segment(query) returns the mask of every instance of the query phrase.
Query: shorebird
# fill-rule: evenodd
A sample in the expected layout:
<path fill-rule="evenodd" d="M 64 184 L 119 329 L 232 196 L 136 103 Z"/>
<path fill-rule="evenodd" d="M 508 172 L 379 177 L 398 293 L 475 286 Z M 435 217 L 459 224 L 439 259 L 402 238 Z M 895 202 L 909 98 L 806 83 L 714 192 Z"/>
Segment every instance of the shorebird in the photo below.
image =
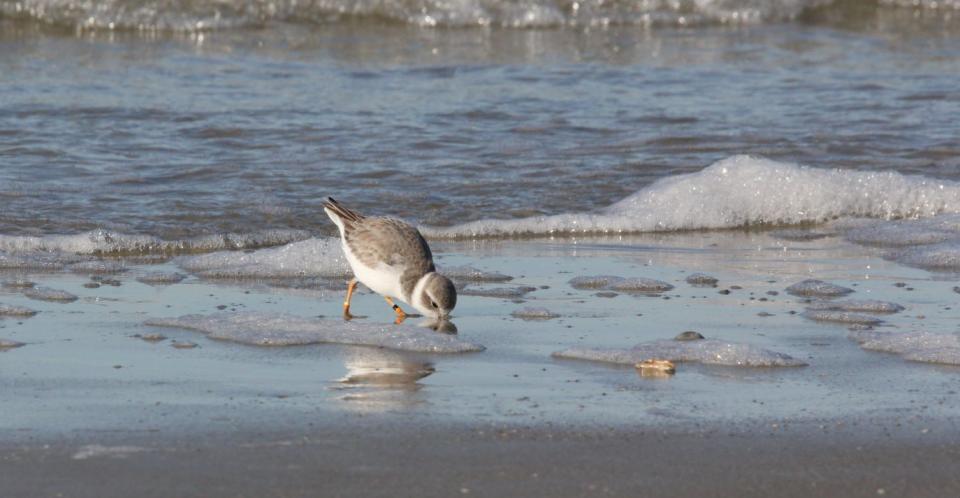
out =
<path fill-rule="evenodd" d="M 429 246 L 417 229 L 402 220 L 386 217 L 367 217 L 344 207 L 330 196 L 324 204 L 324 210 L 339 229 L 343 250 L 355 277 L 349 281 L 343 308 L 344 319 L 351 319 L 350 302 L 358 282 L 384 297 L 396 314 L 396 324 L 401 322 L 408 316 L 393 300 L 398 299 L 419 311 L 425 316 L 445 321 L 457 303 L 456 289 L 448 278 L 436 272 Z"/>

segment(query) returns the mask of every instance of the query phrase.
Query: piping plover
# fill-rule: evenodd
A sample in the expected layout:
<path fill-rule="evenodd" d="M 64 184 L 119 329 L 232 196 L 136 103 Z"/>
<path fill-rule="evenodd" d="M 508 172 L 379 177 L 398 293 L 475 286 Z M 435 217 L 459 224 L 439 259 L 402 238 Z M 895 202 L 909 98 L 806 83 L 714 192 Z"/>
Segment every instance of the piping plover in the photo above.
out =
<path fill-rule="evenodd" d="M 349 281 L 343 309 L 344 317 L 350 320 L 350 301 L 358 281 L 383 296 L 396 313 L 398 323 L 405 319 L 406 314 L 392 299 L 398 299 L 410 305 L 428 317 L 445 320 L 456 304 L 456 290 L 449 278 L 436 273 L 429 246 L 417 229 L 401 220 L 385 217 L 366 217 L 344 207 L 331 197 L 324 204 L 324 210 L 339 228 L 343 250 L 355 277 Z"/>

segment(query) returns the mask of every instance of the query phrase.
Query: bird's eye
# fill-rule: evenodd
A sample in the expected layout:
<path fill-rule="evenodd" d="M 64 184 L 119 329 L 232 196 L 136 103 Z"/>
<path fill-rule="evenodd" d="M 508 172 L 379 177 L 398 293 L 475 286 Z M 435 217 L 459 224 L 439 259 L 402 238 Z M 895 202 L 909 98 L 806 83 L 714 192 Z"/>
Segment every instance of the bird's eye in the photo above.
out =
<path fill-rule="evenodd" d="M 436 302 L 431 302 L 432 307 L 437 308 L 438 306 Z"/>

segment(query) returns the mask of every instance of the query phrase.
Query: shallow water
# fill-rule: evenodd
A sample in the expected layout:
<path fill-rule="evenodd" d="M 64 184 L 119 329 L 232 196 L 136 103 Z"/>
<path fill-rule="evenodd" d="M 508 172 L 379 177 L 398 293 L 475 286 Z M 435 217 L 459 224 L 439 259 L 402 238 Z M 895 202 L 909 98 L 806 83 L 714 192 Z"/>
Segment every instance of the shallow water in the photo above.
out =
<path fill-rule="evenodd" d="M 137 2 L 0 1 L 0 280 L 0 340 L 25 345 L 0 352 L 5 413 L 0 432 L 10 440 L 102 431 L 220 431 L 280 422 L 294 427 L 329 414 L 397 414 L 460 421 L 532 421 L 658 425 L 752 419 L 848 420 L 863 417 L 889 420 L 955 417 L 958 354 L 956 292 L 960 264 L 959 31 L 953 2 L 897 7 L 901 2 L 696 2 L 640 7 L 635 2 L 350 2 L 356 9 L 345 15 L 339 2 Z M 424 227 L 442 269 L 448 270 L 462 292 L 455 315 L 456 339 L 487 348 L 460 356 L 314 343 L 317 335 L 347 333 L 337 325 L 347 268 L 320 204 L 328 194 L 366 213 L 398 215 Z M 669 379 L 642 378 L 632 367 L 554 358 L 551 354 L 573 348 L 624 351 L 689 330 L 713 339 L 786 354 L 808 365 L 795 368 L 747 368 L 683 362 Z M 379 297 L 361 293 L 355 305 L 362 335 L 389 327 L 393 315 Z M 788 294 L 788 286 L 815 278 L 855 290 L 831 306 L 824 296 Z M 313 327 L 287 347 L 237 344 L 241 327 L 247 342 L 281 336 L 291 323 Z M 212 327 L 216 339 L 195 331 L 145 325 L 185 314 Z M 229 315 L 242 312 L 265 330 L 235 326 Z M 686 283 L 700 271 L 718 279 L 715 287 Z M 871 330 L 845 330 L 854 321 L 882 320 Z M 616 276 L 603 284 L 570 285 L 600 275 Z"/>
<path fill-rule="evenodd" d="M 0 321 L 0 338 L 27 344 L 3 353 L 2 384 L 9 409 L 2 428 L 5 437 L 18 440 L 91 434 L 215 432 L 249 429 L 301 427 L 313 418 L 348 414 L 468 422 L 679 425 L 762 420 L 832 424 L 855 420 L 899 421 L 944 420 L 960 415 L 954 386 L 960 367 L 908 361 L 918 340 L 914 331 L 940 335 L 925 340 L 934 347 L 956 332 L 954 281 L 882 259 L 878 254 L 837 238 L 788 244 L 764 234 L 716 232 L 552 242 L 540 241 L 435 244 L 440 264 L 474 267 L 513 276 L 515 284 L 537 287 L 518 303 L 500 298 L 463 295 L 453 318 L 459 340 L 486 346 L 486 351 L 457 355 L 439 355 L 340 345 L 255 346 L 220 340 L 234 333 L 248 340 L 256 329 L 229 326 L 232 315 L 246 320 L 260 316 L 264 337 L 276 337 L 278 329 L 270 324 L 277 316 L 302 317 L 307 325 L 339 317 L 342 289 L 276 287 L 273 281 L 208 281 L 195 275 L 172 285 L 147 285 L 135 280 L 140 271 L 155 271 L 156 265 L 133 265 L 117 287 L 84 288 L 85 276 L 68 273 L 29 274 L 30 280 L 79 294 L 77 303 L 30 301 L 12 288 L 0 294 L 3 304 L 27 305 L 40 312 L 32 318 L 6 318 Z M 791 356 L 808 366 L 789 368 L 757 368 L 678 362 L 676 375 L 663 379 L 642 377 L 633 367 L 555 358 L 552 353 L 572 348 L 630 348 L 639 343 L 667 340 L 686 330 L 697 330 L 709 339 L 748 345 L 747 359 L 760 348 Z M 855 289 L 853 296 L 899 303 L 905 310 L 884 316 L 876 336 L 848 335 L 845 325 L 815 322 L 802 317 L 808 298 L 786 295 L 784 288 L 812 274 Z M 660 296 L 621 293 L 606 299 L 568 285 L 571 276 L 615 273 L 631 277 L 655 278 L 675 284 L 676 288 Z M 362 292 L 353 303 L 361 327 L 389 328 L 393 314 L 378 296 Z M 153 319 L 199 313 L 210 324 L 219 323 L 219 340 L 194 331 L 147 325 Z M 706 269 L 719 279 L 718 288 L 686 284 L 688 274 Z M 863 349 L 859 343 L 866 338 L 880 340 L 893 335 L 888 347 L 904 356 Z M 523 309 L 546 308 L 561 316 L 547 320 L 528 320 Z M 957 362 L 956 348 L 934 350 Z M 176 349 L 173 342 L 196 342 L 196 349 Z M 137 337 L 160 332 L 166 339 L 147 341 Z"/>
<path fill-rule="evenodd" d="M 745 24 L 706 23 L 694 28 L 611 26 L 604 29 L 426 29 L 413 24 L 377 22 L 363 17 L 352 22 L 272 22 L 257 29 L 228 28 L 195 32 L 74 29 L 89 17 L 64 7 L 65 21 L 9 14 L 10 5 L 44 5 L 51 19 L 61 2 L 5 2 L 0 31 L 0 185 L 2 234 L 75 233 L 97 228 L 171 239 L 282 228 L 333 233 L 319 206 L 325 195 L 334 195 L 367 212 L 396 214 L 423 224 L 444 226 L 485 218 L 522 218 L 530 215 L 597 212 L 663 178 L 697 171 L 728 156 L 751 154 L 823 168 L 899 172 L 957 181 L 960 97 L 954 79 L 960 67 L 960 35 L 950 9 L 909 9 L 841 4 L 822 9 L 804 8 L 813 2 L 777 2 L 790 16 L 771 15 Z M 767 2 L 702 2 L 706 9 L 751 10 Z M 131 12 L 119 1 L 102 4 L 102 14 Z M 208 2 L 183 2 L 200 12 Z"/>

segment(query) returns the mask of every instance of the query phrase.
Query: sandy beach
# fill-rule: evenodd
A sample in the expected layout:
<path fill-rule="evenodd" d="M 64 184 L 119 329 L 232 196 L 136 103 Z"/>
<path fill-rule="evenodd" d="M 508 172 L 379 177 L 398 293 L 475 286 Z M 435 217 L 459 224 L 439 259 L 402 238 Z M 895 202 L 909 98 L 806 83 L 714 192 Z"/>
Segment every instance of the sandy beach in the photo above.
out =
<path fill-rule="evenodd" d="M 272 497 L 317 496 L 711 496 L 839 496 L 862 497 L 887 496 L 933 497 L 954 496 L 960 489 L 956 427 L 912 423 L 884 425 L 851 421 L 824 428 L 811 424 L 742 423 L 731 426 L 648 429 L 623 427 L 589 428 L 484 424 L 463 426 L 435 425 L 426 420 L 403 422 L 353 418 L 292 433 L 236 433 L 231 436 L 168 441 L 148 435 L 71 441 L 50 445 L 4 446 L 0 469 L 5 477 L 3 487 L 6 496 L 70 496 L 74 497 L 153 496 L 211 497 L 228 496 Z"/>

